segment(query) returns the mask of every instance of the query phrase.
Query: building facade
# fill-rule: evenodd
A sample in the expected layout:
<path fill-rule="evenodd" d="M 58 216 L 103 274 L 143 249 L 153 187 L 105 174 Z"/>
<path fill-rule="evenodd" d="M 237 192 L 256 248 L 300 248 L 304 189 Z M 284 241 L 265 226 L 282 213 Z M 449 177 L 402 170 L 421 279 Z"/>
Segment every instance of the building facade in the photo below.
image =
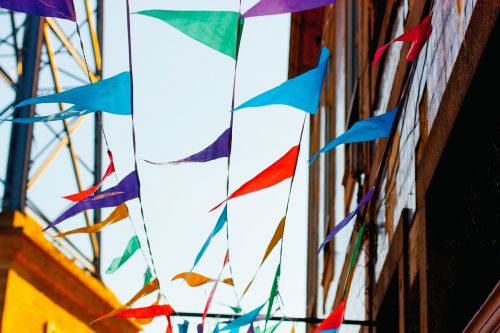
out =
<path fill-rule="evenodd" d="M 290 78 L 314 67 L 322 44 L 329 47 L 332 55 L 324 85 L 320 111 L 310 119 L 310 154 L 342 133 L 354 123 L 400 107 L 390 138 L 340 147 L 319 158 L 310 168 L 307 303 L 307 317 L 324 317 L 340 302 L 342 285 L 350 285 L 345 320 L 358 320 L 361 325 L 344 325 L 341 332 L 494 332 L 499 330 L 500 314 L 499 260 L 500 192 L 500 112 L 497 102 L 500 44 L 499 2 L 495 0 L 432 1 L 394 0 L 349 1 L 337 0 L 332 6 L 292 15 Z M 411 43 L 393 43 L 376 66 L 371 66 L 376 49 L 417 25 L 428 15 L 432 16 L 433 32 L 415 62 L 405 61 Z M 318 245 L 339 221 L 351 211 L 375 183 L 375 197 L 368 206 L 317 255 Z M 366 222 L 362 247 L 353 274 L 346 274 L 359 227 Z"/>

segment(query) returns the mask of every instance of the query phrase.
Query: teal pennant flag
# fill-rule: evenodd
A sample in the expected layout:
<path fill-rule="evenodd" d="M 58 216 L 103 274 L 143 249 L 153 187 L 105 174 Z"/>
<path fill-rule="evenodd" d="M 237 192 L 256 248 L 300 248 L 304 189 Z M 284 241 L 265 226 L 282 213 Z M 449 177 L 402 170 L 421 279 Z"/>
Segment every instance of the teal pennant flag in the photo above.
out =
<path fill-rule="evenodd" d="M 225 206 L 223 211 L 220 216 L 217 222 L 209 236 L 198 253 L 196 257 L 192 268 L 191 271 L 193 270 L 203 255 L 210 244 L 213 238 L 214 237 L 218 234 L 223 227 L 227 221 L 227 206 Z"/>
<path fill-rule="evenodd" d="M 140 244 L 139 240 L 137 236 L 133 236 L 129 241 L 127 246 L 122 256 L 116 258 L 112 261 L 111 265 L 107 268 L 106 273 L 109 274 L 116 272 L 136 251 L 140 249 Z"/>
<path fill-rule="evenodd" d="M 281 273 L 281 261 L 278 265 L 273 282 L 270 294 L 268 307 L 266 315 L 265 328 L 266 330 L 267 328 L 267 324 L 269 320 L 271 317 L 272 308 L 274 303 L 274 301 L 278 294 L 279 282 L 280 277 Z"/>
<path fill-rule="evenodd" d="M 254 322 L 257 316 L 267 302 L 248 313 L 239 317 L 232 321 L 228 323 L 226 323 L 228 324 L 219 330 L 221 331 L 239 329 L 239 328 L 252 323 Z"/>
<path fill-rule="evenodd" d="M 388 112 L 381 115 L 356 122 L 351 128 L 323 147 L 315 154 L 311 158 L 308 162 L 310 164 L 318 157 L 320 153 L 324 153 L 342 144 L 369 141 L 389 136 L 398 108 L 398 106 Z"/>
<path fill-rule="evenodd" d="M 138 14 L 148 16 L 159 19 L 188 36 L 197 41 L 236 60 L 239 28 L 239 13 L 228 11 L 186 11 L 164 10 L 145 10 L 135 13 Z"/>
<path fill-rule="evenodd" d="M 93 84 L 86 85 L 55 94 L 28 99 L 16 105 L 16 108 L 29 105 L 48 103 L 63 103 L 74 104 L 74 106 L 64 111 L 52 115 L 39 117 L 27 118 L 12 118 L 3 120 L 24 123 L 43 122 L 60 120 L 93 112 L 101 111 L 118 115 L 131 115 L 131 107 L 130 98 L 131 94 L 130 85 L 130 72 L 124 72 L 120 74 Z"/>
<path fill-rule="evenodd" d="M 311 114 L 317 113 L 324 78 L 330 54 L 328 48 L 322 47 L 317 67 L 301 75 L 287 81 L 282 84 L 251 99 L 232 110 L 235 111 L 245 108 L 259 107 L 273 105 L 287 105 L 301 110 Z"/>

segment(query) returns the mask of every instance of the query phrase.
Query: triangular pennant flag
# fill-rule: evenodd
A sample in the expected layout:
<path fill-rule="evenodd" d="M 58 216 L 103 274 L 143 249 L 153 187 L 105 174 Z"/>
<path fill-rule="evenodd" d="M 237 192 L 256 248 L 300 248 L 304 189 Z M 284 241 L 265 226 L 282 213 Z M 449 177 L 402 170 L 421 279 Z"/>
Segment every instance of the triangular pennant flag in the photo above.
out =
<path fill-rule="evenodd" d="M 330 54 L 327 48 L 322 47 L 317 67 L 301 75 L 287 81 L 280 85 L 257 96 L 249 100 L 231 111 L 236 111 L 244 108 L 259 107 L 273 105 L 287 105 L 293 107 L 311 114 L 317 113 L 324 78 Z"/>
<path fill-rule="evenodd" d="M 138 198 L 139 194 L 139 188 L 138 179 L 136 171 L 134 171 L 122 179 L 119 184 L 104 191 L 98 194 L 93 195 L 73 205 L 45 228 L 44 231 L 60 223 L 65 220 L 86 210 L 110 207 L 115 207 L 127 201 Z"/>
<path fill-rule="evenodd" d="M 241 16 L 245 18 L 289 13 L 294 13 L 303 11 L 328 5 L 333 3 L 337 0 L 310 0 L 306 1 L 302 0 L 261 0 Z"/>
<path fill-rule="evenodd" d="M 357 215 L 363 206 L 369 202 L 373 198 L 375 187 L 372 187 L 362 199 L 361 199 L 356 208 L 339 223 L 335 226 L 331 233 L 326 236 L 324 241 L 321 244 L 318 250 L 318 253 L 322 251 L 322 250 L 331 239 L 351 221 L 353 217 Z"/>
<path fill-rule="evenodd" d="M 110 266 L 107 268 L 106 273 L 109 274 L 113 273 L 121 267 L 136 251 L 140 249 L 140 242 L 137 236 L 135 235 L 130 239 L 124 252 L 121 256 L 114 259 L 113 260 Z"/>
<path fill-rule="evenodd" d="M 154 317 L 150 318 L 137 319 L 135 320 L 138 324 L 143 325 L 147 325 L 151 323 L 153 321 Z M 158 305 L 160 301 L 161 297 L 161 295 L 162 294 L 158 293 L 157 298 L 153 304 L 150 305 Z"/>
<path fill-rule="evenodd" d="M 295 168 L 299 152 L 299 145 L 293 147 L 283 156 L 256 176 L 244 184 L 230 195 L 230 196 L 209 211 L 213 211 L 229 200 L 244 195 L 264 189 L 275 185 L 293 176 L 295 171 Z"/>
<path fill-rule="evenodd" d="M 96 233 L 100 231 L 109 225 L 113 224 L 122 220 L 129 216 L 129 212 L 127 207 L 125 203 L 122 203 L 114 209 L 114 210 L 106 219 L 99 223 L 85 227 L 74 229 L 66 232 L 60 233 L 53 237 L 64 237 L 72 234 L 83 233 Z"/>
<path fill-rule="evenodd" d="M 203 255 L 210 244 L 213 238 L 214 237 L 218 234 L 223 227 L 227 221 L 227 206 L 225 206 L 225 207 L 212 231 L 207 239 L 198 253 L 196 257 L 193 265 L 191 269 L 191 271 L 193 270 Z"/>
<path fill-rule="evenodd" d="M 152 279 L 153 276 L 152 275 L 151 271 L 149 267 L 148 266 L 144 274 L 144 285 L 146 285 L 150 283 Z"/>
<path fill-rule="evenodd" d="M 365 225 L 364 223 L 359 230 L 356 239 L 355 245 L 354 247 L 352 256 L 350 260 L 347 272 L 343 290 L 341 298 L 345 300 L 346 300 L 349 293 L 350 286 L 350 282 L 353 280 L 350 277 L 355 265 L 357 261 L 359 251 L 363 242 L 363 237 Z"/>
<path fill-rule="evenodd" d="M 337 308 L 335 308 L 331 314 L 312 332 L 315 333 L 321 333 L 319 332 L 329 333 L 336 332 L 340 327 L 343 321 L 345 309 L 345 300 L 342 301 Z"/>
<path fill-rule="evenodd" d="M 286 222 L 286 217 L 283 217 L 279 223 L 271 240 L 267 247 L 263 258 L 260 264 L 261 267 L 262 265 L 274 248 L 282 238 L 284 233 L 284 230 Z"/>
<path fill-rule="evenodd" d="M 195 40 L 232 58 L 236 60 L 237 46 L 238 25 L 239 15 L 237 12 L 225 11 L 186 11 L 164 10 L 145 10 L 136 13 L 143 15 L 159 19 Z"/>
<path fill-rule="evenodd" d="M 211 144 L 207 147 L 201 151 L 190 156 L 177 161 L 165 162 L 156 162 L 145 160 L 144 161 L 150 164 L 159 165 L 173 164 L 190 163 L 199 163 L 206 162 L 229 156 L 229 149 L 231 137 L 231 128 L 228 128 Z"/>
<path fill-rule="evenodd" d="M 189 323 L 188 321 L 184 320 L 185 321 L 181 324 L 177 324 L 179 329 L 179 333 L 188 333 Z"/>
<path fill-rule="evenodd" d="M 411 47 L 406 57 L 406 61 L 411 61 L 415 60 L 425 44 L 429 38 L 432 31 L 431 16 L 427 16 L 420 24 L 388 43 L 377 49 L 374 58 L 373 65 L 376 65 L 380 59 L 387 48 L 392 44 L 396 42 L 404 42 L 404 41 L 412 43 Z"/>
<path fill-rule="evenodd" d="M 47 103 L 65 103 L 74 104 L 82 108 L 88 109 L 92 112 L 100 111 L 120 115 L 131 115 L 131 102 L 130 104 L 131 89 L 130 85 L 131 81 L 129 72 L 124 72 L 107 79 L 91 84 L 75 88 L 62 92 L 46 96 L 32 98 L 19 103 L 15 108 L 28 105 Z"/>
<path fill-rule="evenodd" d="M 229 330 L 238 329 L 246 325 L 253 323 L 259 313 L 265 305 L 267 303 L 265 303 L 248 313 L 239 317 L 232 321 L 228 323 L 227 324 L 227 325 L 220 329 L 220 331 L 224 331 Z"/>
<path fill-rule="evenodd" d="M 126 309 L 119 312 L 113 315 L 113 317 L 128 318 L 139 319 L 152 318 L 160 316 L 166 316 L 171 315 L 175 313 L 174 309 L 170 305 L 152 305 L 147 307 L 143 307 L 131 309 Z"/>
<path fill-rule="evenodd" d="M 278 295 L 279 281 L 281 273 L 281 261 L 278 265 L 275 275 L 270 294 L 268 305 L 265 324 L 265 329 L 267 328 L 267 324 L 269 320 L 271 317 L 272 308 L 276 297 Z"/>
<path fill-rule="evenodd" d="M 184 279 L 189 286 L 194 287 L 200 286 L 208 283 L 216 281 L 216 280 L 194 272 L 183 272 L 176 275 L 172 278 L 172 281 L 179 279 Z M 233 280 L 230 278 L 225 278 L 227 279 L 222 279 L 221 282 L 229 285 L 233 286 Z"/>
<path fill-rule="evenodd" d="M 72 21 L 76 21 L 76 15 L 73 0 L 0 0 L 0 7 L 10 10 L 30 14 L 36 16 L 52 17 L 56 18 L 67 19 Z"/>
<path fill-rule="evenodd" d="M 102 184 L 106 178 L 116 171 L 115 170 L 112 152 L 108 149 L 107 152 L 108 156 L 110 160 L 110 163 L 105 173 L 101 179 L 97 184 L 92 187 L 88 189 L 72 195 L 65 196 L 64 198 L 74 202 L 77 202 L 82 200 L 95 193 Z"/>
<path fill-rule="evenodd" d="M 355 123 L 351 128 L 323 147 L 314 155 L 311 158 L 308 162 L 310 164 L 318 157 L 320 153 L 324 153 L 342 144 L 368 141 L 389 136 L 398 108 L 398 106 L 390 111 L 381 115 L 359 121 Z"/>
<path fill-rule="evenodd" d="M 229 260 L 229 250 L 227 250 L 225 256 L 222 268 L 216 281 L 211 291 L 204 309 L 202 316 L 202 329 L 204 326 L 205 319 L 211 304 L 216 290 L 222 274 L 226 265 L 228 264 Z"/>
<path fill-rule="evenodd" d="M 24 118 L 12 118 L 0 119 L 0 121 L 8 121 L 17 123 L 28 124 L 39 122 L 46 122 L 59 121 L 73 117 L 79 117 L 83 116 L 87 114 L 96 112 L 98 110 L 88 109 L 87 107 L 80 105 L 76 105 L 68 109 L 54 114 L 46 116 L 40 116 Z"/>
<path fill-rule="evenodd" d="M 143 297 L 150 294 L 159 289 L 160 285 L 159 284 L 159 280 L 155 278 L 155 279 L 145 286 L 130 299 L 130 300 L 120 307 L 98 318 L 90 323 L 90 325 L 94 324 L 95 322 L 113 317 L 113 315 L 129 307 L 133 304 L 138 300 Z"/>

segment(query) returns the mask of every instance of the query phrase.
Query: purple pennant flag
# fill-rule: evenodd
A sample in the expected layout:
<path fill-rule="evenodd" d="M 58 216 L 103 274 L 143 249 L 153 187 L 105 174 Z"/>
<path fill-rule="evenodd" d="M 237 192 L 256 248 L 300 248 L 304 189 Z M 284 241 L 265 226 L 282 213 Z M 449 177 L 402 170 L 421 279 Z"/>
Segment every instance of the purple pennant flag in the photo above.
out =
<path fill-rule="evenodd" d="M 139 189 L 137 173 L 138 172 L 134 171 L 121 180 L 119 184 L 100 193 L 91 196 L 78 202 L 72 206 L 46 227 L 44 231 L 79 213 L 89 209 L 95 209 L 109 207 L 115 207 L 127 201 L 138 198 L 139 194 Z"/>
<path fill-rule="evenodd" d="M 353 217 L 357 215 L 363 206 L 369 202 L 372 198 L 374 194 L 375 186 L 373 186 L 369 191 L 361 200 L 358 204 L 354 211 L 353 211 L 347 216 L 339 223 L 336 225 L 331 233 L 327 235 L 325 239 L 320 246 L 318 250 L 318 253 L 322 251 L 325 246 L 340 230 L 344 228 Z"/>
<path fill-rule="evenodd" d="M 3 8 L 14 11 L 26 13 L 37 16 L 52 17 L 66 19 L 73 21 L 76 21 L 76 15 L 73 0 L 0 0 L 0 7 Z"/>
<path fill-rule="evenodd" d="M 244 18 L 260 16 L 274 15 L 279 14 L 300 12 L 306 10 L 324 6 L 333 3 L 337 0 L 262 0 L 255 5 L 242 15 Z"/>
<path fill-rule="evenodd" d="M 147 160 L 144 160 L 145 162 L 156 165 L 176 164 L 187 163 L 197 163 L 206 162 L 229 156 L 229 149 L 231 138 L 231 128 L 228 128 L 211 144 L 207 147 L 201 151 L 183 159 L 175 161 L 167 162 L 155 162 Z"/>

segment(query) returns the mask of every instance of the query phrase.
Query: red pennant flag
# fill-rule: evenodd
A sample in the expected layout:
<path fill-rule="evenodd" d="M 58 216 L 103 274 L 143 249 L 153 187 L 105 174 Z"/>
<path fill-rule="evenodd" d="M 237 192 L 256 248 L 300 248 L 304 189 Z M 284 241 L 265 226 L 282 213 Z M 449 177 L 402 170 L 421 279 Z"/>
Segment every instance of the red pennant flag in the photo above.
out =
<path fill-rule="evenodd" d="M 126 309 L 119 312 L 113 315 L 114 317 L 127 318 L 141 319 L 152 318 L 159 316 L 165 315 L 167 318 L 168 324 L 167 328 L 166 333 L 172 333 L 171 315 L 175 313 L 174 309 L 170 305 L 152 305 L 151 306 L 132 309 Z"/>
<path fill-rule="evenodd" d="M 431 16 L 427 16 L 420 24 L 388 43 L 378 49 L 377 50 L 374 57 L 373 65 L 376 65 L 385 51 L 389 46 L 395 42 L 412 42 L 411 47 L 406 57 L 406 61 L 411 61 L 415 60 L 430 36 L 432 31 Z"/>
<path fill-rule="evenodd" d="M 338 307 L 334 309 L 332 313 L 312 332 L 315 333 L 319 333 L 323 331 L 334 330 L 339 329 L 343 321 L 346 303 L 344 299 L 339 305 Z"/>
<path fill-rule="evenodd" d="M 78 193 L 66 196 L 64 198 L 74 202 L 78 202 L 94 194 L 102 184 L 106 178 L 112 174 L 115 170 L 112 154 L 110 150 L 107 151 L 110 161 L 110 163 L 106 171 L 106 172 L 102 178 L 99 183 L 98 183 L 92 187 L 86 190 L 84 190 Z"/>
<path fill-rule="evenodd" d="M 261 190 L 275 185 L 293 176 L 299 152 L 299 147 L 298 145 L 291 148 L 288 152 L 275 162 L 252 179 L 244 184 L 234 192 L 226 199 L 210 210 L 213 211 L 229 200 L 240 196 Z"/>

